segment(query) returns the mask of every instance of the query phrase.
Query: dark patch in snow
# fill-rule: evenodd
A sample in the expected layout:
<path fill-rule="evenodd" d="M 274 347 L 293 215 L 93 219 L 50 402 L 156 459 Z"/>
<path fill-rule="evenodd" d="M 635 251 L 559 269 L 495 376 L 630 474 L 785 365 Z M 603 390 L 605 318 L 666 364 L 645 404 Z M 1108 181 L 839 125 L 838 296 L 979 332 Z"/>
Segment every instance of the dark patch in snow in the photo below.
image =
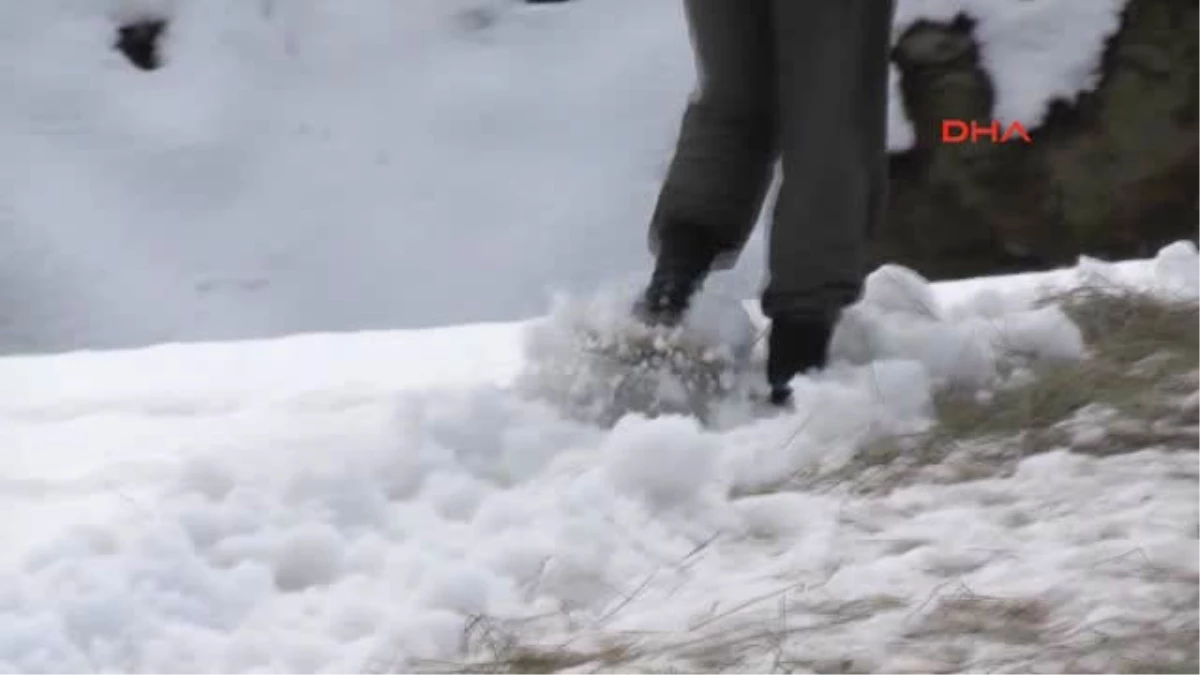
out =
<path fill-rule="evenodd" d="M 167 28 L 167 22 L 162 19 L 143 19 L 124 24 L 118 27 L 115 48 L 123 54 L 137 68 L 147 71 L 157 70 L 162 64 L 160 47 L 161 39 Z"/>

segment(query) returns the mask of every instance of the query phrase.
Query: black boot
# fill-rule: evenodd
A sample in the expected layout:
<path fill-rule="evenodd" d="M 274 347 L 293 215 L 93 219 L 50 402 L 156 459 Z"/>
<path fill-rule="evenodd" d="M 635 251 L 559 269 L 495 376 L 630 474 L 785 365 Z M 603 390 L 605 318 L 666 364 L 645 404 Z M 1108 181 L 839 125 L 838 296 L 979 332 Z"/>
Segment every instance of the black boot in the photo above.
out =
<path fill-rule="evenodd" d="M 771 402 L 777 406 L 789 402 L 791 395 L 790 381 L 798 374 L 813 368 L 823 368 L 827 359 L 827 352 L 832 333 L 832 325 L 827 321 L 819 319 L 796 319 L 780 317 L 772 320 L 768 342 L 767 378 L 771 389 Z"/>
<path fill-rule="evenodd" d="M 650 280 L 634 308 L 635 315 L 642 321 L 651 325 L 674 326 L 681 321 L 689 306 L 691 300 L 699 290 L 711 270 L 719 251 L 701 227 L 689 228 L 676 228 L 670 237 L 664 237 L 660 244 L 655 266 Z"/>

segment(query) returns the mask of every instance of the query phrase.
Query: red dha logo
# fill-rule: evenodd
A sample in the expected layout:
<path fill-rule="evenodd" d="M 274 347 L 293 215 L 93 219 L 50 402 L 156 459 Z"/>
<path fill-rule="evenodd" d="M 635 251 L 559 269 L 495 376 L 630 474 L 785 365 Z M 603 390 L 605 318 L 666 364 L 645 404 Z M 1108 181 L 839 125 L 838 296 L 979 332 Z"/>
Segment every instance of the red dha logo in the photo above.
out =
<path fill-rule="evenodd" d="M 941 142 L 946 143 L 961 143 L 966 142 L 977 143 L 981 137 L 988 137 L 993 144 L 1009 142 L 1015 137 L 1028 144 L 1033 143 L 1030 135 L 1020 122 L 1013 122 L 1001 133 L 1002 125 L 997 121 L 992 121 L 990 125 L 984 126 L 975 121 L 969 121 L 949 119 L 942 121 Z"/>

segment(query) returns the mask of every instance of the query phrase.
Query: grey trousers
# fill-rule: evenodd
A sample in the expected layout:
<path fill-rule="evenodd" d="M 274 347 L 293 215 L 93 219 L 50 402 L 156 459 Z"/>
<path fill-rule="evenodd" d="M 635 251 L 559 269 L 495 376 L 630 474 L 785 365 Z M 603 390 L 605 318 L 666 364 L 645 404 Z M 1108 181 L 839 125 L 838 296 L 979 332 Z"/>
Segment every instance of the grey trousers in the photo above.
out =
<path fill-rule="evenodd" d="M 887 180 L 886 125 L 890 36 L 895 0 L 684 0 L 699 75 L 697 87 L 684 113 L 675 152 L 650 225 L 650 250 L 657 252 L 664 237 L 687 237 L 691 228 L 703 228 L 723 249 L 716 268 L 730 268 L 751 234 L 779 162 L 782 177 L 769 233 L 768 277 L 761 302 L 767 316 L 831 318 L 858 297 L 866 270 L 868 241 L 883 213 Z"/>

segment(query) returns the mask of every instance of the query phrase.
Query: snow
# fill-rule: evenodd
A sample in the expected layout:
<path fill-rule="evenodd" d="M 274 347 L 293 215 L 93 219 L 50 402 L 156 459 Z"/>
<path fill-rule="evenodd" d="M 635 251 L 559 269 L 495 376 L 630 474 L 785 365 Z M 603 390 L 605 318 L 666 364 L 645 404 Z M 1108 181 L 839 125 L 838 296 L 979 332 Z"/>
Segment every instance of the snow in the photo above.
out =
<path fill-rule="evenodd" d="M 711 643 L 749 669 L 770 669 L 742 651 L 768 628 L 789 634 L 789 652 L 878 671 L 980 669 L 1024 659 L 1061 671 L 1061 625 L 1110 636 L 1141 633 L 1195 612 L 1196 454 L 1159 446 L 1104 458 L 1061 449 L 1020 460 L 1010 474 L 962 482 L 915 479 L 884 495 L 778 488 L 799 475 L 836 475 L 864 442 L 927 429 L 935 394 L 945 387 L 993 388 L 1029 373 L 1011 363 L 1087 357 L 1078 330 L 1058 308 L 1033 306 L 1039 296 L 1083 285 L 1134 287 L 1172 297 L 1200 298 L 1199 254 L 1190 242 L 1167 247 L 1154 260 L 1109 263 L 1087 259 L 1065 271 L 934 284 L 896 265 L 878 269 L 836 333 L 832 367 L 794 380 L 796 410 L 767 414 L 744 398 L 716 396 L 710 419 L 624 411 L 599 425 L 587 413 L 613 411 L 617 388 L 579 347 L 579 331 L 628 337 L 629 284 L 605 285 L 646 268 L 644 227 L 693 75 L 679 3 L 600 0 L 534 7 L 503 0 L 45 0 L 0 3 L 0 177 L 0 353 L 0 454 L 0 671 L 361 672 L 488 656 L 477 635 L 580 650 L 633 642 L 639 669 L 697 668 Z M 998 118 L 1039 120 L 1049 100 L 1090 88 L 1103 40 L 1115 27 L 1121 1 L 902 0 L 896 34 L 919 18 L 972 14 L 998 91 Z M 678 348 L 723 377 L 740 366 L 761 373 L 760 313 L 748 302 L 761 271 L 758 236 L 737 269 L 710 288 Z M 113 22 L 149 12 L 173 17 L 164 70 L 139 73 L 110 49 Z M 1086 408 L 1067 430 L 1067 441 L 1093 445 L 1103 408 Z M 912 128 L 893 104 L 888 139 L 895 150 L 911 144 Z M 1022 609 L 1033 638 L 1007 640 L 1009 608 Z"/>
<path fill-rule="evenodd" d="M 1032 131 L 1043 122 L 1053 99 L 1073 100 L 1080 93 L 1093 89 L 1098 82 L 1103 42 L 1118 29 L 1125 0 L 1099 0 L 1084 3 L 1067 0 L 1030 2 L 996 2 L 992 0 L 898 0 L 896 26 L 901 28 L 921 19 L 949 21 L 961 12 L 976 21 L 975 35 L 980 45 L 981 63 L 991 78 L 996 94 L 994 118 L 1008 124 L 1015 121 Z"/>
<path fill-rule="evenodd" d="M 0 4 L 0 88 L 8 93 L 0 118 L 0 353 L 19 353 L 281 336 L 301 332 L 352 331 L 514 320 L 538 314 L 558 291 L 585 292 L 614 278 L 642 276 L 649 262 L 644 231 L 695 72 L 679 3 L 608 0 L 533 6 L 507 0 L 255 0 L 41 0 Z M 898 4 L 896 35 L 920 17 L 947 19 L 961 9 L 977 19 L 983 57 L 998 89 L 998 117 L 1036 127 L 1052 97 L 1069 97 L 1093 86 L 1103 40 L 1116 28 L 1121 0 L 1010 2 L 987 0 L 904 0 Z M 110 47 L 116 21 L 153 11 L 173 18 L 165 46 L 166 68 L 150 73 L 135 70 Z M 762 279 L 762 237 L 756 234 L 736 269 L 720 277 L 732 295 L 751 297 Z M 888 139 L 895 150 L 911 145 L 913 131 L 901 110 L 895 69 Z"/>
<path fill-rule="evenodd" d="M 333 671 L 420 667 L 424 659 L 455 660 L 478 617 L 520 620 L 516 633 L 536 644 L 597 645 L 638 634 L 641 668 L 677 663 L 695 635 L 730 641 L 783 620 L 793 627 L 829 625 L 797 633 L 798 650 L 815 658 L 851 655 L 872 669 L 971 667 L 1028 653 L 989 634 L 1009 624 L 963 628 L 954 621 L 983 621 L 967 610 L 972 602 L 1052 603 L 1050 621 L 1136 632 L 1177 612 L 1195 578 L 1196 456 L 1159 447 L 1101 459 L 1060 450 L 1023 459 L 1013 475 L 946 485 L 918 480 L 884 496 L 821 491 L 773 492 L 772 487 L 803 471 L 837 471 L 863 440 L 925 428 L 933 392 L 947 383 L 977 382 L 1017 349 L 1038 358 L 1079 358 L 1078 335 L 1058 312 L 1030 307 L 1031 290 L 1093 283 L 1101 263 L 1051 273 L 931 285 L 899 267 L 877 271 L 856 311 L 873 352 L 796 380 L 796 412 L 764 416 L 735 411 L 707 429 L 691 417 L 625 415 L 610 429 L 581 422 L 520 389 L 527 338 L 548 320 L 422 331 L 328 335 L 0 359 L 0 440 L 6 459 L 0 530 L 0 670 Z M 1119 263 L 1102 270 L 1109 279 L 1178 294 L 1185 264 L 1200 264 L 1196 250 L 1176 244 L 1153 260 Z M 962 631 L 982 635 L 963 654 Z M 778 597 L 788 598 L 788 617 L 778 618 Z M 960 349 L 973 355 L 965 361 L 945 357 Z"/>

